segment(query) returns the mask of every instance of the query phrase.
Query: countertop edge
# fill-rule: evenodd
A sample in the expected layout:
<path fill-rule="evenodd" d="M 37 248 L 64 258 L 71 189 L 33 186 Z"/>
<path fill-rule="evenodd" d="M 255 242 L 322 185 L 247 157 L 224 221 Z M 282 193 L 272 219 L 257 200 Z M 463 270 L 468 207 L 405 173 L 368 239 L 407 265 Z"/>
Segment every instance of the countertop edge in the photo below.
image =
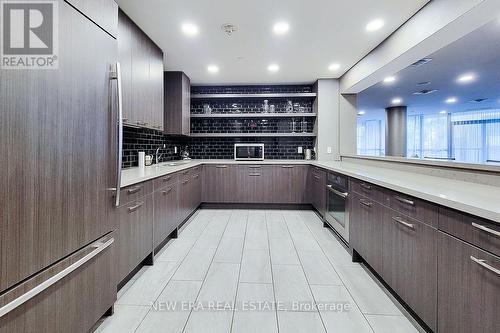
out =
<path fill-rule="evenodd" d="M 466 213 L 500 223 L 500 214 L 490 210 L 474 206 L 467 203 L 448 199 L 441 196 L 423 192 L 404 187 L 354 172 L 326 164 L 332 162 L 297 160 L 278 160 L 258 161 L 210 160 L 202 160 L 198 161 L 194 160 L 185 164 L 167 168 L 163 171 L 159 171 L 153 174 L 136 177 L 134 180 L 122 181 L 121 188 L 127 187 L 139 183 L 151 180 L 163 176 L 201 165 L 218 164 L 227 164 L 240 165 L 251 164 L 274 165 L 286 164 L 305 165 L 311 165 L 319 167 L 329 171 L 337 172 L 353 178 L 369 182 L 379 186 L 421 199 Z M 417 174 L 421 177 L 432 177 L 422 174 Z M 133 168 L 136 173 L 138 168 Z M 161 165 L 154 168 L 161 168 Z M 132 169 L 126 169 L 125 172 Z"/>

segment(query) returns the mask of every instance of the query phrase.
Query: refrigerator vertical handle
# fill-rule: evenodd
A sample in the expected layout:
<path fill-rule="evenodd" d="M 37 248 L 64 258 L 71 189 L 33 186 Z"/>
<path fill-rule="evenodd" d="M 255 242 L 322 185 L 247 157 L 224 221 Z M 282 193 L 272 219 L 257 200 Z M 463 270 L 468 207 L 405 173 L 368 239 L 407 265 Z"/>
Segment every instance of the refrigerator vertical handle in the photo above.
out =
<path fill-rule="evenodd" d="M 122 158 L 123 136 L 123 110 L 122 87 L 122 82 L 120 62 L 117 62 L 110 78 L 117 81 L 117 107 L 118 111 L 117 118 L 117 140 L 116 179 L 116 184 L 115 191 L 116 189 L 115 200 L 115 206 L 118 207 L 120 203 L 121 172 L 122 170 Z"/>

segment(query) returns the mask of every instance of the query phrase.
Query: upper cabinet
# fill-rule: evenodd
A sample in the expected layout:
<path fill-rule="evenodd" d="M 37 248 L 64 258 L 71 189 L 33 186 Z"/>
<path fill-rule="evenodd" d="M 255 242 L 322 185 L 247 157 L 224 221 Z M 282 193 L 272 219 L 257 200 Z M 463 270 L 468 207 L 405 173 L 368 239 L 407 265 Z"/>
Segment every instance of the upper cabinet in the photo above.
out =
<path fill-rule="evenodd" d="M 118 21 L 118 57 L 121 64 L 122 79 L 123 107 L 123 120 L 125 125 L 139 127 L 149 128 L 164 131 L 163 119 L 163 51 L 153 43 L 149 38 L 124 12 L 120 10 Z"/>
<path fill-rule="evenodd" d="M 190 135 L 190 98 L 191 92 L 190 79 L 185 73 L 177 71 L 173 71 L 171 72 L 165 72 L 164 78 L 165 90 L 165 131 L 168 134 L 183 135 Z"/>

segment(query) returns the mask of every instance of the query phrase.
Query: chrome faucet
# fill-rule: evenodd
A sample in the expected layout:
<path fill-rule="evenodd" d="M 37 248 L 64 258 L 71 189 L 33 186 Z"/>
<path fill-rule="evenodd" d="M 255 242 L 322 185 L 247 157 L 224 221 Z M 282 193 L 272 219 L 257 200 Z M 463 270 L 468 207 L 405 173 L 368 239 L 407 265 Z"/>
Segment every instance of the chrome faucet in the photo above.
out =
<path fill-rule="evenodd" d="M 163 145 L 157 148 L 155 152 L 155 156 L 156 164 L 160 163 L 159 162 L 159 158 L 164 154 L 159 154 L 159 150 L 163 148 L 164 150 L 166 147 L 166 146 L 164 143 Z"/>

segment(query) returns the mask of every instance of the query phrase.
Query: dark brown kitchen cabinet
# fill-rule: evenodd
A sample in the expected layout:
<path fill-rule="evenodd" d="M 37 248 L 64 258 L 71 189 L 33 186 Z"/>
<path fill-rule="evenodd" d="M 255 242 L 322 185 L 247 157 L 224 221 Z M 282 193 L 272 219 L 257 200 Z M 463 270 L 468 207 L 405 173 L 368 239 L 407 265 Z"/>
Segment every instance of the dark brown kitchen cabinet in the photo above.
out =
<path fill-rule="evenodd" d="M 200 168 L 196 170 L 191 170 L 191 179 L 192 183 L 190 188 L 191 192 L 191 203 L 190 210 L 189 214 L 190 214 L 201 204 L 202 190 L 202 178 L 203 174 L 201 168 Z"/>
<path fill-rule="evenodd" d="M 186 175 L 185 177 L 181 177 L 180 184 L 180 199 L 179 203 L 180 207 L 179 211 L 180 215 L 180 221 L 183 221 L 190 213 L 193 201 L 191 195 L 193 182 L 190 176 Z"/>
<path fill-rule="evenodd" d="M 155 248 L 163 242 L 178 225 L 180 217 L 179 212 L 179 183 L 173 183 L 154 192 L 154 246 Z"/>
<path fill-rule="evenodd" d="M 152 193 L 141 197 L 136 200 L 117 208 L 116 216 L 119 222 L 119 227 L 117 240 L 118 254 L 118 281 L 121 281 L 150 254 L 153 252 L 153 231 L 154 209 L 154 198 Z"/>
<path fill-rule="evenodd" d="M 272 181 L 270 184 L 274 186 L 274 200 L 271 202 L 278 203 L 285 203 L 298 204 L 307 203 L 306 183 L 308 166 L 296 165 L 278 165 L 273 167 L 273 172 L 272 177 Z M 324 194 L 324 187 L 323 189 L 322 188 Z"/>
<path fill-rule="evenodd" d="M 443 231 L 454 236 L 490 252 L 495 255 L 500 256 L 500 224 L 444 207 L 439 207 L 439 230 Z"/>
<path fill-rule="evenodd" d="M 113 236 L 113 233 L 99 240 L 105 248 L 100 250 L 96 242 L 63 259 L 49 268 L 29 278 L 0 296 L 0 308 L 37 286 L 43 281 L 46 281 L 70 266 L 96 251 L 100 252 L 70 273 L 62 278 L 40 293 L 6 314 L 0 317 L 0 333 L 51 332 L 88 332 L 107 310 L 110 309 L 116 299 L 116 283 L 114 271 L 114 251 L 115 243 L 108 243 Z"/>
<path fill-rule="evenodd" d="M 390 198 L 390 207 L 394 210 L 399 212 L 405 215 L 418 220 L 433 227 L 437 228 L 438 222 L 438 206 L 432 203 L 416 198 L 392 191 L 388 191 Z"/>
<path fill-rule="evenodd" d="M 150 74 L 152 114 L 152 127 L 157 130 L 164 131 L 164 80 L 163 51 L 158 47 L 154 44 L 151 44 L 152 53 L 150 60 Z"/>
<path fill-rule="evenodd" d="M 308 171 L 307 182 L 307 194 L 308 200 L 312 205 L 319 213 L 323 218 L 326 211 L 326 172 L 322 169 L 315 167 L 311 166 Z"/>
<path fill-rule="evenodd" d="M 473 332 L 489 333 L 500 332 L 500 281 L 500 257 L 491 254 L 446 234 L 438 231 L 438 319 L 438 332 L 468 333 Z"/>
<path fill-rule="evenodd" d="M 234 193 L 234 202 L 245 203 L 270 203 L 274 201 L 276 196 L 275 190 L 273 185 L 275 181 L 273 177 L 273 166 L 265 165 L 239 165 L 237 168 L 237 187 L 239 191 Z"/>
<path fill-rule="evenodd" d="M 387 208 L 382 208 L 384 221 L 379 227 L 384 231 L 378 247 L 383 249 L 383 266 L 376 269 L 384 279 L 391 287 L 413 310 L 432 330 L 436 332 L 437 314 L 437 258 L 436 254 L 438 249 L 437 242 L 437 230 L 425 224 Z"/>
<path fill-rule="evenodd" d="M 191 92 L 190 79 L 185 73 L 178 71 L 166 71 L 164 74 L 164 89 L 165 93 L 164 98 L 165 103 L 164 108 L 164 112 L 165 132 L 168 134 L 183 135 L 190 135 L 190 99 Z"/>
<path fill-rule="evenodd" d="M 117 18 L 118 5 L 112 0 L 65 0 L 70 4 L 89 18 L 104 30 L 112 36 L 116 38 L 118 31 L 118 16 Z"/>
<path fill-rule="evenodd" d="M 120 9 L 118 19 L 118 58 L 121 64 L 123 97 L 123 120 L 125 125 L 163 130 L 164 126 L 163 121 L 163 51 Z"/>
<path fill-rule="evenodd" d="M 116 107 L 110 104 L 110 95 L 116 90 L 116 83 L 109 80 L 110 67 L 116 62 L 116 40 L 64 1 L 58 1 L 59 11 L 59 49 L 57 70 L 18 70 L 0 69 L 0 98 L 1 102 L 0 121 L 0 175 L 2 182 L 0 189 L 0 292 L 29 277 L 115 229 L 114 219 L 110 218 L 113 191 L 108 190 L 116 183 L 113 158 L 115 145 L 111 134 Z"/>
<path fill-rule="evenodd" d="M 234 165 L 225 165 L 222 164 L 218 165 L 205 165 L 205 174 L 203 184 L 203 202 L 212 203 L 232 203 L 236 202 L 239 195 L 239 191 L 243 191 L 246 189 L 239 189 L 237 186 L 237 178 L 238 166 Z"/>
<path fill-rule="evenodd" d="M 358 252 L 373 269 L 383 276 L 383 254 L 382 250 L 383 244 L 383 229 L 385 214 L 384 207 L 378 203 L 368 198 L 360 196 L 355 193 L 350 196 L 350 246 Z"/>

